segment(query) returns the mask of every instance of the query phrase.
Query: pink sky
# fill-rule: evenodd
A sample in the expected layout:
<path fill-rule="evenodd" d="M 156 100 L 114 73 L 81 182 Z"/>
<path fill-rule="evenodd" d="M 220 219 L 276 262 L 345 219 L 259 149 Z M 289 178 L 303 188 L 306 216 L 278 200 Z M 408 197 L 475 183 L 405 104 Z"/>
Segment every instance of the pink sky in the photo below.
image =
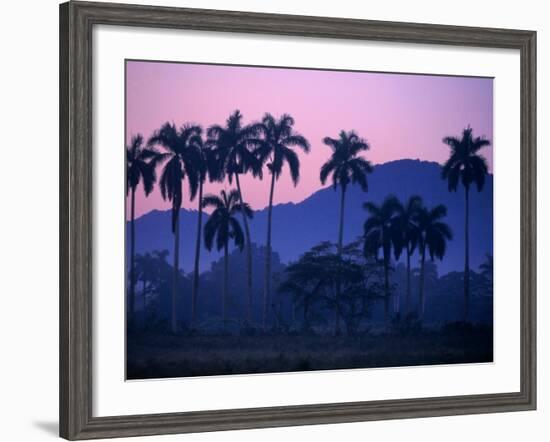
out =
<path fill-rule="evenodd" d="M 322 187 L 319 181 L 319 170 L 330 154 L 330 149 L 321 142 L 326 135 L 336 138 L 340 130 L 354 130 L 370 144 L 371 148 L 364 156 L 374 164 L 405 158 L 442 162 L 448 157 L 449 149 L 441 141 L 445 135 L 460 135 L 462 129 L 471 124 L 475 136 L 482 135 L 493 141 L 493 79 L 440 76 L 310 70 L 127 61 L 126 139 L 128 144 L 132 135 L 141 133 L 146 139 L 167 120 L 180 126 L 184 123 L 200 124 L 204 129 L 213 124 L 222 124 L 234 110 L 239 109 L 244 116 L 244 123 L 258 121 L 267 111 L 277 117 L 288 112 L 295 118 L 295 129 L 309 140 L 312 150 L 308 155 L 300 153 L 301 179 L 295 188 L 286 172 L 276 184 L 274 204 L 301 201 Z M 244 198 L 255 209 L 261 209 L 268 204 L 269 180 L 260 181 L 246 176 L 242 181 Z M 154 209 L 167 210 L 170 206 L 156 190 L 146 199 L 140 190 L 136 203 L 136 217 Z M 229 188 L 228 183 L 212 184 L 207 183 L 205 193 L 218 193 L 221 188 Z M 493 146 L 482 150 L 492 172 Z M 197 201 L 190 202 L 186 197 L 182 206 L 196 209 Z"/>

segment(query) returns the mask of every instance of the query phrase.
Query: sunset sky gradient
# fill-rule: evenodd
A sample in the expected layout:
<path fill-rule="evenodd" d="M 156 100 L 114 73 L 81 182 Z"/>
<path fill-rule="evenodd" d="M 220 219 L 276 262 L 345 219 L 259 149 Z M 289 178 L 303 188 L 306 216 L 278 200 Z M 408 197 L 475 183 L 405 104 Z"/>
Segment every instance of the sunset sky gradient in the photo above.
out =
<path fill-rule="evenodd" d="M 287 172 L 283 173 L 276 186 L 274 204 L 301 201 L 322 187 L 319 180 L 319 170 L 330 154 L 330 149 L 321 142 L 325 136 L 336 138 L 340 130 L 354 130 L 370 144 L 371 148 L 364 156 L 374 164 L 405 158 L 444 162 L 450 151 L 441 141 L 445 135 L 459 135 L 466 126 L 472 126 L 475 136 L 484 136 L 493 142 L 493 79 L 479 78 L 295 69 L 229 66 L 133 61 L 126 61 L 126 143 L 130 142 L 131 136 L 140 132 L 146 139 L 165 122 L 172 122 L 179 126 L 185 123 L 200 124 L 204 129 L 213 124 L 222 124 L 234 110 L 239 109 L 244 116 L 244 124 L 259 120 L 267 111 L 277 117 L 286 112 L 295 118 L 295 129 L 309 140 L 312 149 L 308 155 L 300 153 L 301 179 L 295 188 Z M 244 198 L 255 209 L 262 209 L 268 204 L 269 180 L 260 181 L 246 176 L 242 181 Z M 162 200 L 157 187 L 147 199 L 139 190 L 136 203 L 136 218 L 154 209 L 167 210 L 171 204 Z M 205 193 L 218 193 L 221 188 L 229 189 L 228 183 L 206 184 Z M 492 172 L 493 145 L 482 151 Z M 185 185 L 183 207 L 197 209 L 197 201 L 190 202 Z"/>

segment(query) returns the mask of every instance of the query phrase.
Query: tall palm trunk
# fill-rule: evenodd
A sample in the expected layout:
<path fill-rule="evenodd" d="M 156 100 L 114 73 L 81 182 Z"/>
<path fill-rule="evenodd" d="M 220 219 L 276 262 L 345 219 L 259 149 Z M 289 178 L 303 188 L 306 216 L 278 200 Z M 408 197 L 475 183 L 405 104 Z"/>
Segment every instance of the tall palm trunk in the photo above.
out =
<path fill-rule="evenodd" d="M 235 173 L 237 188 L 239 196 L 239 200 L 241 207 L 241 211 L 243 220 L 243 224 L 245 229 L 245 237 L 247 253 L 247 296 L 248 300 L 247 309 L 247 319 L 248 323 L 252 323 L 252 253 L 250 235 L 248 220 L 246 214 L 244 210 L 244 204 L 239 178 L 239 174 Z"/>
<path fill-rule="evenodd" d="M 135 312 L 135 188 L 132 187 L 131 192 L 131 217 L 130 240 L 130 286 L 129 301 L 130 319 L 133 320 Z"/>
<path fill-rule="evenodd" d="M 198 292 L 199 288 L 199 266 L 201 243 L 202 222 L 203 208 L 202 210 L 203 184 L 202 180 L 199 185 L 199 196 L 197 228 L 197 232 L 195 252 L 194 273 L 193 281 L 192 300 L 192 313 L 191 326 L 193 329 L 196 325 L 197 305 Z"/>
<path fill-rule="evenodd" d="M 419 288 L 420 301 L 419 312 L 419 320 L 422 321 L 424 316 L 425 310 L 425 295 L 424 291 L 425 275 L 425 247 L 423 247 L 421 251 L 420 275 Z"/>
<path fill-rule="evenodd" d="M 410 312 L 410 301 L 411 289 L 410 260 L 410 256 L 411 256 L 409 247 L 407 244 L 407 271 L 406 291 L 405 308 L 405 314 L 409 314 Z"/>
<path fill-rule="evenodd" d="M 262 322 L 264 330 L 266 329 L 267 323 L 268 304 L 270 296 L 271 282 L 271 255 L 272 257 L 271 248 L 272 220 L 272 211 L 275 181 L 275 174 L 272 172 L 269 201 L 268 212 L 267 236 L 266 247 L 265 270 L 264 290 L 263 309 L 263 322 Z"/>
<path fill-rule="evenodd" d="M 465 259 L 464 282 L 464 320 L 465 322 L 469 320 L 470 289 L 470 279 L 469 256 L 469 188 L 467 185 L 465 188 Z"/>
<path fill-rule="evenodd" d="M 226 242 L 224 246 L 224 273 L 223 282 L 222 305 L 222 320 L 223 328 L 225 331 L 227 318 L 226 313 L 226 305 L 229 287 L 228 286 L 228 272 L 229 274 L 228 263 L 229 258 L 228 249 L 228 243 Z"/>
<path fill-rule="evenodd" d="M 174 264 L 173 273 L 172 289 L 171 304 L 171 328 L 173 334 L 177 333 L 177 326 L 176 303 L 176 296 L 178 288 L 179 266 L 179 238 L 180 234 L 179 217 L 179 208 L 175 214 L 174 239 L 174 255 L 173 260 Z"/>
<path fill-rule="evenodd" d="M 345 186 L 342 186 L 341 199 L 340 203 L 339 226 L 338 240 L 337 249 L 338 257 L 342 257 L 343 241 L 344 220 L 345 206 L 345 200 L 346 190 Z M 336 303 L 335 334 L 337 337 L 340 333 L 340 314 L 339 303 L 341 295 L 341 285 L 340 276 L 338 273 L 336 284 Z"/>

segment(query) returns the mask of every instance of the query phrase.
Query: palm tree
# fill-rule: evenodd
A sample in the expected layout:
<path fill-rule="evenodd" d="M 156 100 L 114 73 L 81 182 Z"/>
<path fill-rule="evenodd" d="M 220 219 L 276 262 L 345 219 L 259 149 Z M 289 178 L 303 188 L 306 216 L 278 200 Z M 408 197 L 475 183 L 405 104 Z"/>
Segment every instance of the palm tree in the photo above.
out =
<path fill-rule="evenodd" d="M 331 175 L 334 191 L 340 185 L 341 193 L 337 250 L 338 256 L 342 255 L 344 221 L 345 201 L 346 191 L 349 184 L 358 184 L 365 193 L 368 189 L 367 174 L 372 173 L 372 166 L 370 162 L 359 155 L 370 148 L 369 144 L 361 138 L 353 131 L 347 132 L 342 129 L 337 140 L 326 136 L 323 140 L 324 144 L 328 145 L 332 150 L 332 154 L 328 161 L 323 164 L 320 171 L 320 180 L 323 186 Z M 336 293 L 337 303 L 340 296 L 341 287 L 339 281 L 336 285 Z M 337 311 L 337 317 L 336 321 L 339 325 L 339 315 Z M 335 331 L 338 335 L 339 330 Z"/>
<path fill-rule="evenodd" d="M 199 289 L 199 266 L 202 234 L 203 196 L 203 188 L 207 178 L 214 181 L 220 178 L 217 169 L 216 158 L 216 154 L 210 145 L 202 142 L 202 138 L 198 137 L 197 144 L 199 156 L 199 160 L 196 167 L 198 175 L 198 204 L 197 227 L 197 233 L 195 247 L 195 255 L 192 292 L 192 303 L 191 326 L 193 329 L 196 324 L 197 308 L 197 301 Z"/>
<path fill-rule="evenodd" d="M 304 152 L 309 152 L 310 146 L 308 142 L 304 137 L 293 130 L 294 120 L 289 114 L 283 114 L 278 121 L 271 114 L 266 113 L 262 121 L 263 140 L 257 152 L 262 163 L 267 162 L 267 167 L 271 175 L 271 181 L 268 207 L 266 253 L 265 265 L 263 311 L 262 328 L 266 329 L 268 302 L 270 297 L 271 273 L 271 252 L 272 212 L 275 183 L 281 175 L 284 164 L 287 163 L 294 186 L 297 185 L 300 175 L 300 162 L 298 156 L 292 147 L 301 148 Z"/>
<path fill-rule="evenodd" d="M 230 185 L 234 177 L 236 182 L 240 205 L 242 209 L 242 215 L 247 253 L 247 293 L 248 300 L 247 311 L 247 319 L 250 324 L 252 320 L 252 252 L 249 227 L 245 209 L 245 205 L 239 175 L 251 171 L 254 176 L 262 176 L 261 163 L 254 152 L 258 145 L 261 126 L 257 124 L 242 126 L 242 115 L 238 109 L 226 120 L 225 126 L 214 125 L 209 128 L 207 132 L 210 144 L 216 146 L 216 153 L 220 166 L 220 170 L 223 175 L 227 174 Z"/>
<path fill-rule="evenodd" d="M 464 287 L 464 321 L 467 321 L 469 317 L 470 283 L 469 252 L 469 194 L 470 186 L 475 182 L 478 192 L 482 190 L 485 182 L 485 178 L 488 173 L 488 167 L 485 158 L 479 154 L 480 150 L 484 147 L 490 145 L 490 141 L 482 137 L 473 137 L 473 129 L 469 126 L 463 130 L 461 138 L 453 137 L 447 137 L 443 138 L 443 142 L 450 147 L 451 151 L 450 156 L 443 166 L 442 171 L 442 178 L 448 181 L 448 188 L 450 192 L 456 191 L 460 180 L 465 190 L 465 254 Z"/>
<path fill-rule="evenodd" d="M 209 251 L 213 248 L 215 238 L 217 251 L 224 249 L 224 269 L 222 303 L 222 315 L 223 325 L 225 328 L 226 322 L 226 302 L 228 294 L 228 262 L 229 258 L 228 249 L 231 238 L 238 249 L 243 250 L 245 240 L 242 229 L 238 221 L 234 216 L 238 213 L 244 213 L 246 218 L 252 218 L 253 212 L 248 204 L 241 204 L 239 194 L 237 190 L 231 190 L 228 194 L 222 189 L 220 196 L 212 195 L 205 196 L 202 204 L 204 208 L 211 207 L 214 209 L 205 225 L 204 232 L 205 245 Z"/>
<path fill-rule="evenodd" d="M 430 209 L 423 207 L 419 208 L 417 216 L 418 230 L 418 244 L 420 255 L 420 283 L 419 296 L 420 298 L 419 319 L 422 320 L 425 310 L 425 296 L 424 292 L 425 274 L 425 266 L 426 248 L 432 261 L 436 258 L 441 260 L 445 254 L 447 242 L 452 239 L 452 232 L 449 226 L 441 220 L 447 215 L 447 208 L 443 205 L 438 205 Z"/>
<path fill-rule="evenodd" d="M 364 253 L 365 257 L 373 256 L 377 258 L 379 249 L 382 249 L 384 272 L 384 296 L 385 318 L 386 325 L 388 325 L 390 314 L 389 310 L 390 300 L 389 271 L 392 247 L 397 260 L 402 250 L 401 234 L 397 217 L 399 213 L 400 201 L 393 195 L 389 195 L 379 206 L 371 202 L 364 203 L 363 208 L 368 211 L 369 217 L 364 224 Z"/>
<path fill-rule="evenodd" d="M 349 184 L 359 184 L 363 191 L 368 191 L 367 174 L 372 173 L 372 167 L 370 162 L 359 155 L 370 148 L 369 144 L 357 135 L 354 131 L 346 132 L 342 130 L 337 139 L 326 137 L 322 141 L 332 149 L 332 154 L 328 161 L 321 166 L 320 177 L 321 182 L 324 186 L 330 174 L 332 178 L 333 188 L 336 189 L 339 185 L 341 190 L 340 211 L 340 217 L 338 239 L 338 252 L 340 255 L 342 251 L 344 220 L 344 212 L 346 191 Z"/>
<path fill-rule="evenodd" d="M 129 317 L 133 318 L 135 310 L 135 286 L 136 282 L 135 267 L 135 198 L 137 187 L 141 181 L 146 197 L 151 193 L 156 177 L 155 169 L 156 163 L 156 152 L 143 145 L 143 136 L 139 134 L 132 137 L 130 145 L 126 147 L 126 195 L 130 194 L 130 200 L 131 204 L 130 213 L 131 218 L 130 233 L 130 282 L 129 305 Z"/>
<path fill-rule="evenodd" d="M 422 201 L 421 197 L 415 195 L 410 197 L 404 205 L 399 204 L 398 211 L 398 218 L 399 228 L 401 232 L 401 241 L 402 245 L 405 249 L 406 255 L 406 271 L 407 273 L 406 284 L 405 313 L 410 313 L 411 281 L 411 271 L 410 260 L 417 246 L 419 233 L 417 221 L 419 210 L 422 205 Z"/>
<path fill-rule="evenodd" d="M 183 198 L 183 181 L 187 179 L 190 192 L 190 199 L 193 200 L 197 192 L 199 181 L 198 165 L 200 165 L 200 147 L 202 143 L 201 134 L 202 130 L 199 126 L 185 125 L 178 130 L 175 125 L 167 122 L 150 137 L 149 144 L 161 146 L 164 150 L 159 156 L 159 161 L 164 163 L 159 182 L 162 198 L 172 203 L 172 209 L 171 226 L 174 238 L 173 273 L 171 307 L 171 328 L 173 333 L 177 333 L 176 295 L 178 287 L 179 267 L 180 228 L 179 215 Z"/>

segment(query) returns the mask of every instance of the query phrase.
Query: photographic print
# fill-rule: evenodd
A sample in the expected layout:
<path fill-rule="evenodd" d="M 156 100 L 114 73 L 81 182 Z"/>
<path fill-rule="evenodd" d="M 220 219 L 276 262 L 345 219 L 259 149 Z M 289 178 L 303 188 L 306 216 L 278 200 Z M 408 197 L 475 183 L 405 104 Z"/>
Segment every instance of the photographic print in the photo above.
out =
<path fill-rule="evenodd" d="M 126 59 L 125 88 L 126 197 L 126 374 L 128 380 L 198 376 L 493 362 L 493 78 L 479 77 L 208 64 Z"/>

